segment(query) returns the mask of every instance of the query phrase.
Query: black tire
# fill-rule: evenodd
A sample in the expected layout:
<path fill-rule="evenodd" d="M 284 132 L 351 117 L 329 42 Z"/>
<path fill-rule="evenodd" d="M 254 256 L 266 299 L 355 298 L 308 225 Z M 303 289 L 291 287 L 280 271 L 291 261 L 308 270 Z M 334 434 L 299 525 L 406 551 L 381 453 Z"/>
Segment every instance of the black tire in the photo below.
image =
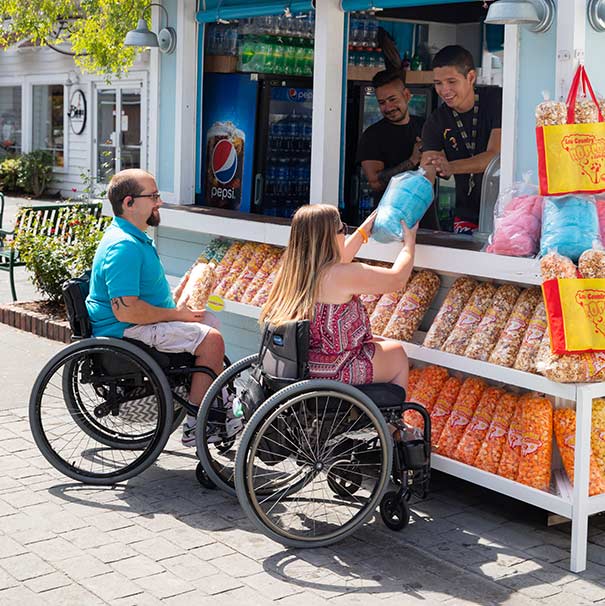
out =
<path fill-rule="evenodd" d="M 29 405 L 30 427 L 37 446 L 51 465 L 70 478 L 87 484 L 112 485 L 137 475 L 156 460 L 169 438 L 173 418 L 172 397 L 166 377 L 157 363 L 147 354 L 132 344 L 113 338 L 93 338 L 74 343 L 53 357 L 41 371 L 32 389 Z M 71 386 L 77 386 L 78 399 L 74 399 L 74 391 L 64 391 L 66 374 Z M 101 357 L 111 362 L 112 370 L 101 370 Z"/>
<path fill-rule="evenodd" d="M 329 470 L 327 476 L 327 483 L 331 490 L 337 495 L 345 498 L 355 494 L 361 488 L 363 480 L 360 470 L 359 463 L 350 461 L 345 459 L 336 461 Z"/>
<path fill-rule="evenodd" d="M 202 463 L 198 463 L 196 467 L 196 477 L 200 485 L 207 489 L 212 490 L 217 488 L 216 484 L 211 480 L 201 464 Z"/>
<path fill-rule="evenodd" d="M 198 456 L 203 467 L 208 476 L 217 487 L 230 494 L 235 495 L 234 477 L 235 459 L 234 448 L 238 448 L 238 444 L 241 437 L 241 431 L 234 436 L 230 436 L 215 444 L 208 444 L 207 439 L 208 419 L 211 412 L 225 415 L 226 421 L 230 402 L 224 402 L 224 388 L 228 390 L 230 398 L 236 397 L 241 391 L 251 370 L 258 360 L 258 355 L 254 354 L 237 361 L 219 375 L 209 388 L 201 404 L 198 416 L 196 435 L 196 444 Z M 242 416 L 242 428 L 246 422 Z"/>
<path fill-rule="evenodd" d="M 409 525 L 410 511 L 409 506 L 406 500 L 398 497 L 397 491 L 388 491 L 383 497 L 380 504 L 380 513 L 383 521 L 388 528 L 395 531 L 400 531 Z"/>
<path fill-rule="evenodd" d="M 256 411 L 245 428 L 237 451 L 235 471 L 235 485 L 240 504 L 250 519 L 266 536 L 288 547 L 323 547 L 341 540 L 359 528 L 374 512 L 390 478 L 393 448 L 391 436 L 381 412 L 371 399 L 353 386 L 325 380 L 306 380 L 287 387 L 274 394 Z M 354 459 L 358 450 L 368 455 L 367 463 L 361 460 L 359 473 L 363 484 L 352 494 L 334 496 L 327 482 L 329 474 L 338 474 L 335 464 L 345 459 Z"/>

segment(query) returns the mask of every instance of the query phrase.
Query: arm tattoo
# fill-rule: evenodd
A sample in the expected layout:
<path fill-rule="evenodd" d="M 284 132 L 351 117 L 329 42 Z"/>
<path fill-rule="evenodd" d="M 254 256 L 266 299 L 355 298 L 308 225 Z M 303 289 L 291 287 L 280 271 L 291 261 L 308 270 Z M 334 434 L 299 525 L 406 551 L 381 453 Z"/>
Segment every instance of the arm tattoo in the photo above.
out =
<path fill-rule="evenodd" d="M 409 159 L 404 161 L 389 169 L 386 169 L 378 173 L 378 179 L 386 186 L 389 182 L 392 177 L 402 172 L 416 169 L 418 165 Z"/>
<path fill-rule="evenodd" d="M 117 297 L 110 300 L 113 308 L 117 311 L 121 306 L 125 307 L 129 307 L 128 306 L 125 302 L 123 297 Z"/>

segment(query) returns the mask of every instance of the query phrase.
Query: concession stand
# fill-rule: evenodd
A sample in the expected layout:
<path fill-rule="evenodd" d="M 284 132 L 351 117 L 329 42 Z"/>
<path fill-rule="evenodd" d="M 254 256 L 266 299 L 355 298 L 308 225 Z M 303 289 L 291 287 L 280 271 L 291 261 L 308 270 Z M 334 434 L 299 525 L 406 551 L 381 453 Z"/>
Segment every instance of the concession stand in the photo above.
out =
<path fill-rule="evenodd" d="M 152 56 L 154 77 L 150 98 L 157 98 L 156 114 L 158 127 L 150 143 L 154 153 L 152 165 L 166 204 L 162 210 L 162 225 L 155 230 L 155 241 L 168 274 L 175 283 L 201 253 L 219 263 L 234 241 L 249 243 L 247 260 L 256 259 L 244 277 L 245 263 L 220 288 L 225 307 L 219 314 L 229 356 L 234 360 L 257 351 L 259 339 L 257 290 L 237 294 L 232 284 L 240 278 L 260 289 L 261 280 L 253 277 L 264 267 L 266 279 L 271 269 L 263 259 L 288 244 L 289 213 L 276 211 L 278 197 L 296 199 L 296 204 L 320 202 L 338 205 L 345 220 L 353 217 L 348 206 L 355 171 L 347 171 L 347 157 L 356 142 L 349 127 L 352 91 L 382 67 L 371 34 L 377 23 L 390 31 L 400 48 L 422 59 L 422 49 L 453 43 L 475 47 L 483 83 L 503 86 L 502 144 L 496 186 L 503 193 L 529 170 L 536 174 L 535 109 L 546 89 L 553 100 L 566 96 L 578 63 L 585 63 L 596 90 L 605 90 L 605 73 L 596 69 L 605 47 L 605 36 L 590 25 L 585 1 L 553 3 L 550 28 L 538 32 L 525 25 L 505 25 L 502 48 L 487 49 L 482 2 L 457 2 L 453 11 L 448 0 L 206 0 L 202 2 L 172 0 L 164 3 L 177 22 L 178 42 L 174 55 Z M 433 468 L 520 500 L 572 521 L 570 570 L 585 570 L 589 516 L 605 510 L 605 493 L 593 486 L 591 440 L 594 398 L 605 397 L 605 382 L 578 383 L 553 381 L 538 372 L 518 369 L 518 349 L 499 360 L 466 355 L 466 348 L 424 344 L 436 319 L 445 318 L 444 300 L 463 276 L 472 280 L 473 288 L 492 289 L 482 297 L 483 309 L 472 325 L 474 331 L 495 303 L 496 291 L 510 314 L 525 314 L 525 331 L 540 302 L 541 268 L 537 258 L 496 255 L 484 251 L 485 237 L 456 236 L 448 231 L 419 231 L 413 282 L 430 271 L 432 288 L 419 319 L 402 341 L 413 367 L 439 366 L 445 377 L 479 380 L 481 390 L 535 403 L 524 430 L 518 412 L 517 443 L 510 442 L 511 417 L 501 422 L 500 449 L 512 448 L 517 474 L 476 466 L 474 456 L 469 459 L 436 448 L 432 456 Z M 392 262 L 401 245 L 370 242 L 361 248 L 358 258 L 375 262 Z M 483 402 L 490 411 L 481 428 L 475 411 L 482 400 L 479 393 L 464 423 L 483 430 L 482 438 L 498 428 L 494 418 L 501 404 Z M 409 72 L 408 85 L 418 85 L 418 96 L 430 89 L 432 74 L 425 67 Z M 565 435 L 554 436 L 553 417 L 560 408 L 572 411 Z M 468 23 L 443 23 L 443 14 L 468 14 Z M 228 46 L 234 25 L 238 26 L 239 56 Z M 547 429 L 532 425 L 545 404 Z M 536 467 L 543 485 L 522 479 Z M 403 293 L 386 310 L 395 316 Z M 443 182 L 439 200 L 447 200 L 448 184 Z M 244 61 L 251 58 L 259 61 L 254 72 Z M 548 470 L 532 455 L 547 456 Z M 427 406 L 434 406 L 440 395 L 436 392 Z M 245 116 L 254 104 L 257 115 Z M 450 318 L 454 331 L 460 318 Z M 437 103 L 435 97 L 418 103 Z M 505 291 L 514 297 L 507 304 Z"/>

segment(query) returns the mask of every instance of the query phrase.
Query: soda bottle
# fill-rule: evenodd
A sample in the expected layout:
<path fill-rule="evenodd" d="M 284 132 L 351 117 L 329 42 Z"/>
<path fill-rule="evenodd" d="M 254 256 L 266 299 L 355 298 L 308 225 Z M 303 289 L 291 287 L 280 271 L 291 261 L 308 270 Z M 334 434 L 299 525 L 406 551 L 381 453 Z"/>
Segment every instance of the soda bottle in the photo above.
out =
<path fill-rule="evenodd" d="M 377 36 L 378 34 L 378 29 L 379 25 L 377 20 L 374 18 L 370 18 L 368 21 L 368 29 L 367 27 L 368 35 L 368 40 L 370 48 L 374 48 L 378 46 Z"/>
<path fill-rule="evenodd" d="M 286 49 L 283 44 L 281 38 L 277 38 L 275 42 L 272 46 L 273 50 L 274 66 L 273 73 L 282 74 L 286 73 Z"/>
<path fill-rule="evenodd" d="M 303 46 L 295 47 L 294 66 L 294 75 L 298 76 L 302 76 L 304 74 L 305 60 L 305 50 Z"/>
<path fill-rule="evenodd" d="M 303 72 L 305 76 L 311 76 L 313 73 L 314 53 L 312 47 L 305 49 L 305 57 L 304 72 Z"/>
<path fill-rule="evenodd" d="M 295 74 L 296 68 L 296 56 L 297 48 L 294 46 L 290 45 L 285 47 L 285 74 L 290 75 Z"/>
<path fill-rule="evenodd" d="M 248 36 L 245 36 L 242 42 L 240 49 L 239 59 L 238 63 L 238 67 L 239 71 L 248 72 L 253 71 L 252 67 L 255 51 L 252 37 Z"/>
<path fill-rule="evenodd" d="M 273 54 L 274 50 L 273 46 L 267 37 L 263 37 L 263 38 L 259 47 L 260 62 L 260 66 L 258 71 L 264 73 L 274 73 L 274 58 Z"/>

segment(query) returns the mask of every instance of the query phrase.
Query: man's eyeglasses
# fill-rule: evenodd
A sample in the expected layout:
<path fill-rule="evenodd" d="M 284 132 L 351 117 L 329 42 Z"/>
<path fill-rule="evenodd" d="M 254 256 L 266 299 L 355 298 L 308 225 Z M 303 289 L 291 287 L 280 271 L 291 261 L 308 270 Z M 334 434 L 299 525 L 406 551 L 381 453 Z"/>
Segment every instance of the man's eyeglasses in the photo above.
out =
<path fill-rule="evenodd" d="M 339 234 L 346 234 L 348 231 L 348 227 L 346 223 L 342 222 L 339 228 L 336 233 Z"/>
<path fill-rule="evenodd" d="M 148 194 L 130 195 L 130 197 L 134 199 L 139 198 L 151 198 L 154 202 L 159 199 L 161 198 L 161 194 L 158 192 L 154 193 Z"/>

